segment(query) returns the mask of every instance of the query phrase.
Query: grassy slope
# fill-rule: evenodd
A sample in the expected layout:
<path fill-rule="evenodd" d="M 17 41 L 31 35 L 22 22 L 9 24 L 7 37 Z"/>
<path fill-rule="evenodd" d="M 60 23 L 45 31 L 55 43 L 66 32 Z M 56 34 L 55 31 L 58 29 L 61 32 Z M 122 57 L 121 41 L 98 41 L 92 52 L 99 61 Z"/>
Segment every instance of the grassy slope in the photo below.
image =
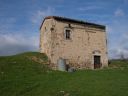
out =
<path fill-rule="evenodd" d="M 112 61 L 112 63 L 110 66 L 114 68 L 112 68 L 100 70 L 83 70 L 72 73 L 62 72 L 56 71 L 52 71 L 42 64 L 35 62 L 36 58 L 41 59 L 44 63 L 47 61 L 47 57 L 43 54 L 44 55 L 34 52 L 32 53 L 26 53 L 18 55 L 5 57 L 0 57 L 0 96 L 127 96 L 128 94 L 128 68 L 127 62 L 116 61 Z M 121 66 L 121 68 L 115 67 L 116 66 Z"/>

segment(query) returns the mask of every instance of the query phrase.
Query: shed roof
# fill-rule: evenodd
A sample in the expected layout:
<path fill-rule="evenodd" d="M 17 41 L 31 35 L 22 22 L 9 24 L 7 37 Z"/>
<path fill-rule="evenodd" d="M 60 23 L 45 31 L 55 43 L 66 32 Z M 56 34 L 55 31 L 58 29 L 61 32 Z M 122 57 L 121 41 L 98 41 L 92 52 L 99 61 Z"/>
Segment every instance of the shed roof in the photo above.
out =
<path fill-rule="evenodd" d="M 74 23 L 82 24 L 85 25 L 83 24 L 93 26 L 97 28 L 104 29 L 105 29 L 105 26 L 103 25 L 93 23 L 87 22 L 80 20 L 73 19 L 64 17 L 56 16 L 49 16 L 45 17 L 40 27 L 40 30 L 46 18 L 47 19 L 51 19 L 52 18 L 59 21 L 62 21 Z"/>

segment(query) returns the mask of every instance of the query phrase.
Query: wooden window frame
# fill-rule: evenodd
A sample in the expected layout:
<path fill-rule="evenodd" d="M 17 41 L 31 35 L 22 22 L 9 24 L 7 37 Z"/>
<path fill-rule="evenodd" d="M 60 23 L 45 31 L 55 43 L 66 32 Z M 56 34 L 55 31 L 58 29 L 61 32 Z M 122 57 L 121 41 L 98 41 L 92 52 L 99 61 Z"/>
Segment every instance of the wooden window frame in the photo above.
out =
<path fill-rule="evenodd" d="M 64 31 L 64 36 L 66 40 L 71 40 L 71 38 L 72 30 L 69 28 L 65 28 Z"/>

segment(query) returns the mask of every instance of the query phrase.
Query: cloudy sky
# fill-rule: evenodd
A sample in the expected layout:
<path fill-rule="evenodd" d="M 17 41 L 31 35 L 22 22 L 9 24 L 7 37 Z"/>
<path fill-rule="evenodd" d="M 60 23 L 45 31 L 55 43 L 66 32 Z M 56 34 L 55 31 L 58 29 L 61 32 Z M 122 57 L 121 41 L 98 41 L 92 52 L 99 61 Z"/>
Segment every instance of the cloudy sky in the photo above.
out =
<path fill-rule="evenodd" d="M 107 27 L 108 44 L 109 58 L 117 58 L 121 55 L 119 54 L 124 54 L 125 57 L 128 57 L 128 5 L 128 0 L 0 0 L 0 55 L 9 55 L 16 54 L 21 52 L 30 51 L 38 51 L 39 49 L 39 28 L 42 21 L 45 16 L 51 15 L 62 16 L 77 19 L 93 22 L 106 25 Z"/>

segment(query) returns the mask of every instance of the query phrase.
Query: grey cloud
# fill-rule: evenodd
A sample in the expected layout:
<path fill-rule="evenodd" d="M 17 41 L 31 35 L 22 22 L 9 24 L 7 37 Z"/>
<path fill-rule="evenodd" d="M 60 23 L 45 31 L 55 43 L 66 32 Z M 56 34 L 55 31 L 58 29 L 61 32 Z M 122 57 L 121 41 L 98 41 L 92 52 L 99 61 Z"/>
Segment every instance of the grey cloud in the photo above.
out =
<path fill-rule="evenodd" d="M 4 35 L 0 35 L 0 54 L 1 56 L 6 55 L 11 55 L 27 51 L 39 51 L 39 42 L 38 38 L 39 38 L 38 36 L 32 37 L 25 37 L 24 35 L 14 34 L 16 35 L 12 34 L 8 34 Z"/>
<path fill-rule="evenodd" d="M 6 45 L 0 48 L 0 55 L 3 56 L 8 55 L 12 55 L 24 52 L 29 51 L 37 51 L 36 48 L 35 48 L 32 46 L 21 45 L 13 44 L 14 45 L 9 44 L 7 45 Z"/>
<path fill-rule="evenodd" d="M 128 24 L 125 18 L 125 17 L 123 18 L 113 18 L 113 22 L 112 20 L 110 23 L 107 27 L 108 31 L 107 29 L 108 41 L 109 54 L 109 58 L 120 58 L 121 54 L 123 54 L 125 58 L 128 58 L 128 30 L 127 32 L 128 28 L 127 26 Z"/>
<path fill-rule="evenodd" d="M 82 7 L 78 8 L 78 10 L 83 11 L 87 11 L 90 10 L 88 11 L 93 10 L 102 9 L 102 7 L 100 6 L 85 6 L 87 7 Z"/>
<path fill-rule="evenodd" d="M 39 38 L 38 33 L 40 33 L 35 30 L 34 32 L 34 30 L 29 28 L 27 29 L 14 30 L 18 27 L 15 25 L 16 19 L 11 17 L 6 19 L 1 19 L 0 22 L 0 56 L 7 55 L 11 55 L 27 51 L 39 51 Z M 31 31 L 31 35 L 30 33 Z"/>
<path fill-rule="evenodd" d="M 125 15 L 124 11 L 121 9 L 117 9 L 114 14 L 116 15 L 114 16 L 120 17 Z"/>
<path fill-rule="evenodd" d="M 128 58 L 128 50 L 126 50 L 123 48 L 112 48 L 114 49 L 110 49 L 109 52 L 109 59 L 120 59 L 122 54 L 124 56 L 124 58 Z"/>
<path fill-rule="evenodd" d="M 49 7 L 45 10 L 38 10 L 34 13 L 32 14 L 31 21 L 32 23 L 37 24 L 41 23 L 43 18 L 46 16 L 53 14 L 55 10 L 54 9 L 54 8 Z"/>

